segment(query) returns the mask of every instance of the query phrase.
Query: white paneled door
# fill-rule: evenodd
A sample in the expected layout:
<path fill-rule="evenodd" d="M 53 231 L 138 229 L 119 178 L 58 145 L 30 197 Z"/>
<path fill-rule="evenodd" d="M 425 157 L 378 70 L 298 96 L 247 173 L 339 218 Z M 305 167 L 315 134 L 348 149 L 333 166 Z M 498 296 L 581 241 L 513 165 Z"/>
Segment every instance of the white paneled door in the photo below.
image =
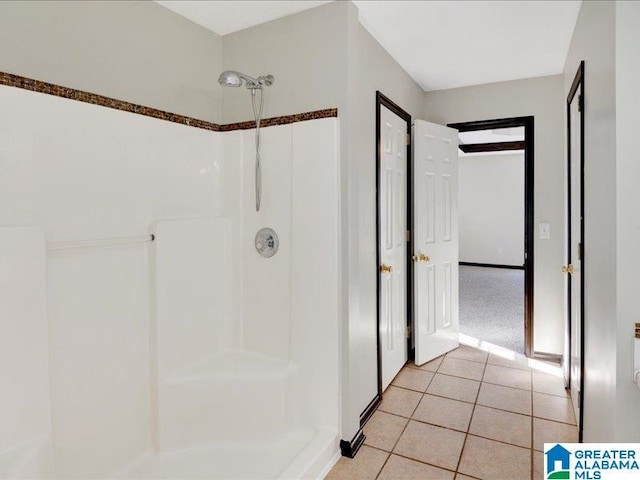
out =
<path fill-rule="evenodd" d="M 416 119 L 413 129 L 413 235 L 414 320 L 415 364 L 421 365 L 457 347 L 458 343 L 458 196 L 458 132 L 454 129 Z"/>
<path fill-rule="evenodd" d="M 384 106 L 380 105 L 380 129 L 379 200 L 380 247 L 379 284 L 380 346 L 382 369 L 382 390 L 386 389 L 407 360 L 407 342 L 406 337 L 407 313 L 407 243 L 406 239 L 407 223 L 407 147 L 406 142 L 407 122 Z"/>

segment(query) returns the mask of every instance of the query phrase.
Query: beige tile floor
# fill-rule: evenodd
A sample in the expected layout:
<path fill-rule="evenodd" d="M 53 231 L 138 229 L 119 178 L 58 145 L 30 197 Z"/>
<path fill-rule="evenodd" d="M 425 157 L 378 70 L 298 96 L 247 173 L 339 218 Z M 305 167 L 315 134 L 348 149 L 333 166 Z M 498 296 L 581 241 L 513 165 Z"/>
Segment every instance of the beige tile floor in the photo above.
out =
<path fill-rule="evenodd" d="M 577 430 L 570 398 L 565 390 L 558 366 L 529 360 L 523 356 L 502 350 L 462 345 L 457 349 L 420 367 L 407 363 L 384 393 L 381 405 L 364 427 L 366 442 L 354 459 L 341 458 L 327 476 L 327 480 L 490 480 L 542 480 L 543 443 L 548 442 L 577 442 Z"/>

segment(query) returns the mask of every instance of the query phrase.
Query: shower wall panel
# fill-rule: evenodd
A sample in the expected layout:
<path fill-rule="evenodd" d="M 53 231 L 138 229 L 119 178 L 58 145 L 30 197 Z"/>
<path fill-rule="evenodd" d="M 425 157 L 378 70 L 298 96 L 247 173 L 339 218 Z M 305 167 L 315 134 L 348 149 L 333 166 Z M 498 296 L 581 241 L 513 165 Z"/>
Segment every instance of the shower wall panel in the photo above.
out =
<path fill-rule="evenodd" d="M 43 231 L 37 227 L 0 227 L 0 386 L 0 474 L 0 478 L 49 477 L 53 472 L 53 459 L 49 394 L 48 329 L 46 315 L 46 290 L 45 241 Z"/>
<path fill-rule="evenodd" d="M 229 219 L 205 217 L 201 218 L 164 221 L 160 222 L 155 229 L 158 237 L 154 253 L 156 295 L 157 300 L 156 325 L 158 375 L 160 382 L 172 375 L 179 375 L 191 366 L 225 350 L 238 349 L 239 345 L 233 343 L 233 329 L 237 319 L 232 316 L 232 285 L 233 263 L 231 230 Z"/>
<path fill-rule="evenodd" d="M 262 204 L 259 213 L 255 208 L 255 149 L 254 130 L 242 131 L 242 210 L 242 242 L 243 302 L 243 340 L 246 349 L 267 355 L 288 359 L 290 354 L 291 308 L 291 197 L 292 183 L 291 124 L 261 129 L 262 185 Z M 276 231 L 279 238 L 279 250 L 275 256 L 267 259 L 259 255 L 255 247 L 255 235 L 262 227 L 269 227 Z"/>
<path fill-rule="evenodd" d="M 292 125 L 292 291 L 292 357 L 298 365 L 302 374 L 297 385 L 299 397 L 293 405 L 301 419 L 312 419 L 313 424 L 339 431 L 340 334 L 340 296 L 342 292 L 339 280 L 339 218 L 339 119 L 324 119 L 310 122 L 301 122 Z"/>
<path fill-rule="evenodd" d="M 260 385 L 250 379 L 281 378 L 281 385 L 269 384 L 276 391 L 262 407 L 270 412 L 262 434 L 246 422 L 240 426 L 255 436 L 281 433 L 292 427 L 324 431 L 337 441 L 339 420 L 339 203 L 338 119 L 331 118 L 263 128 L 263 200 L 261 212 L 255 212 L 254 181 L 254 131 L 213 132 L 20 89 L 0 85 L 0 227 L 33 226 L 41 228 L 40 268 L 46 268 L 46 318 L 33 316 L 27 349 L 33 372 L 13 354 L 16 369 L 0 370 L 5 387 L 21 384 L 22 408 L 35 399 L 31 420 L 0 439 L 0 461 L 13 467 L 19 457 L 24 470 L 14 477 L 39 477 L 54 465 L 57 478 L 102 478 L 160 446 L 158 391 L 177 396 L 164 415 L 176 429 L 175 442 L 168 441 L 167 448 L 180 447 L 179 434 L 188 433 L 175 405 L 188 406 L 199 397 L 177 387 L 187 378 L 219 388 L 219 378 L 246 393 Z M 254 234 L 262 227 L 271 227 L 279 234 L 280 251 L 270 259 L 259 256 L 254 247 Z M 230 412 L 242 420 L 242 406 L 223 396 L 219 398 Z M 137 239 L 100 246 L 87 246 L 83 241 L 118 239 Z M 20 242 L 9 243 L 8 257 L 20 258 Z M 228 439 L 228 435 L 203 433 L 202 441 Z M 170 246 L 162 263 L 160 245 Z M 154 232 L 158 244 L 143 241 Z M 9 238 L 0 228 L 0 245 Z M 28 298 L 38 298 L 35 285 L 29 293 Z M 55 448 L 52 462 L 48 444 L 51 440 Z"/>
<path fill-rule="evenodd" d="M 236 148 L 242 160 L 242 190 L 238 198 L 241 210 L 243 347 L 247 350 L 290 361 L 299 372 L 290 407 L 295 422 L 336 427 L 339 407 L 338 381 L 340 377 L 339 362 L 339 297 L 340 293 L 339 274 L 339 121 L 335 117 L 262 129 L 262 146 L 261 150 L 263 177 L 261 211 L 255 212 L 255 158 L 254 129 L 225 138 L 226 148 Z M 272 258 L 263 258 L 256 251 L 254 241 L 256 232 L 263 227 L 272 228 L 279 235 L 279 251 Z"/>
<path fill-rule="evenodd" d="M 40 225 L 50 248 L 63 242 L 150 235 L 159 220 L 227 215 L 228 196 L 238 188 L 226 182 L 227 165 L 221 155 L 221 134 L 15 88 L 0 86 L 0 225 Z M 100 247 L 48 251 L 46 259 L 49 345 L 50 393 L 44 389 L 51 407 L 57 476 L 67 478 L 98 478 L 148 450 L 153 430 L 151 421 L 154 326 L 151 251 L 150 242 Z M 44 354 L 40 345 L 33 355 Z"/>

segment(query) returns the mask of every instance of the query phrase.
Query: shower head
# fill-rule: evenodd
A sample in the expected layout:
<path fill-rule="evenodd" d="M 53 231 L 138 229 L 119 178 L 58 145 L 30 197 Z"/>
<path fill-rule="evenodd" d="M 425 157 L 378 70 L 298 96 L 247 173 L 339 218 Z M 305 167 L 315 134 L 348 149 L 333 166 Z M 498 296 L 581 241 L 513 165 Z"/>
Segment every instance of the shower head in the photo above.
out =
<path fill-rule="evenodd" d="M 240 87 L 242 84 L 242 80 L 240 76 L 236 72 L 230 71 L 224 71 L 219 77 L 218 81 L 220 85 L 225 86 L 236 87 Z"/>
<path fill-rule="evenodd" d="M 246 88 L 254 90 L 258 89 L 262 89 L 263 86 L 269 86 L 273 84 L 275 78 L 271 75 L 261 76 L 254 78 L 245 74 L 236 71 L 226 70 L 219 77 L 218 82 L 223 86 L 238 87 L 242 86 L 244 80 Z"/>
<path fill-rule="evenodd" d="M 264 94 L 263 87 L 272 85 L 274 81 L 273 75 L 260 76 L 255 78 L 239 72 L 231 70 L 227 70 L 222 72 L 218 79 L 219 84 L 223 86 L 238 87 L 242 86 L 244 81 L 245 87 L 250 90 L 251 96 L 251 102 L 256 124 L 255 138 L 256 148 L 255 181 L 256 207 L 256 211 L 260 211 L 262 186 L 262 179 L 260 157 L 260 124 L 264 102 Z M 256 106 L 257 92 L 260 92 L 260 100 L 259 107 Z"/>

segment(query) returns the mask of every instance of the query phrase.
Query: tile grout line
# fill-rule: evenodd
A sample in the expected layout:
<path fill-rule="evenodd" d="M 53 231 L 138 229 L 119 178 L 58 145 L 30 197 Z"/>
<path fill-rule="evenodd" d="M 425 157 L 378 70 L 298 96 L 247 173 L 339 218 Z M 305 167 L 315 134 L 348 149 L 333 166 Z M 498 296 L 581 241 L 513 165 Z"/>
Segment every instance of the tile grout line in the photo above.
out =
<path fill-rule="evenodd" d="M 474 378 L 464 377 L 448 373 L 440 372 L 439 368 L 435 371 L 430 371 L 419 369 L 415 369 L 429 373 L 438 374 L 461 379 L 474 381 L 521 391 L 531 391 L 531 392 L 552 397 L 570 399 L 570 396 L 551 393 L 543 391 L 538 391 L 534 389 L 531 380 L 533 372 L 530 370 L 530 388 L 522 388 L 493 382 L 482 379 L 478 380 Z M 410 388 L 395 384 L 392 382 L 390 385 L 408 390 L 419 391 Z M 519 370 L 524 372 L 527 370 Z M 543 416 L 538 418 L 544 418 Z M 566 423 L 565 421 L 560 423 Z"/>
<path fill-rule="evenodd" d="M 417 403 L 411 414 L 411 415 L 397 439 L 375 478 L 377 480 L 391 457 L 395 453 L 393 453 L 396 447 L 403 435 L 411 420 L 414 414 L 421 402 L 429 386 L 435 377 L 435 372 L 434 374 L 427 384 L 423 393 L 420 399 Z M 401 418 L 406 418 L 405 416 Z"/>
<path fill-rule="evenodd" d="M 469 432 L 468 435 L 470 436 L 487 440 L 504 445 L 510 446 L 526 450 L 531 448 L 525 446 L 519 445 L 512 443 L 507 442 L 503 440 L 498 440 L 494 438 L 486 437 L 476 433 Z M 482 405 L 478 405 L 481 406 L 482 408 Z"/>
<path fill-rule="evenodd" d="M 570 427 L 578 427 L 574 424 L 569 424 L 564 422 L 560 422 L 555 420 L 551 420 L 543 417 L 534 416 L 518 412 L 515 412 L 508 410 L 501 409 L 486 405 L 478 404 L 478 406 L 489 409 L 494 410 L 505 413 L 510 413 L 516 415 L 532 417 L 534 419 L 542 420 L 551 422 L 565 426 Z M 501 443 L 508 443 L 508 442 L 502 441 Z M 482 436 L 475 434 L 471 434 L 477 436 Z M 446 399 L 448 397 L 440 397 Z M 454 398 L 449 400 L 455 400 Z M 427 421 L 422 423 L 428 423 Z M 389 413 L 388 411 L 384 413 Z M 407 418 L 406 416 L 402 418 Z M 482 438 L 487 438 L 486 436 Z M 521 448 L 526 448 L 525 446 Z"/>
<path fill-rule="evenodd" d="M 457 470 L 453 470 L 442 466 L 429 463 L 402 454 L 394 451 L 401 438 L 409 424 L 412 421 L 450 430 L 459 433 L 465 433 L 465 439 L 466 437 L 466 432 L 462 432 L 457 430 L 432 424 L 415 419 L 413 417 L 422 400 L 427 393 L 425 388 L 425 392 L 422 393 L 422 397 L 414 409 L 410 418 L 383 411 L 382 412 L 407 420 L 407 422 L 390 451 L 387 451 L 383 449 L 369 445 L 369 447 L 384 452 L 388 454 L 386 459 L 375 478 L 377 480 L 391 457 L 393 455 L 418 463 L 436 468 L 450 472 L 454 474 L 454 479 L 457 474 Z M 435 377 L 435 371 L 434 375 L 428 383 L 427 389 Z M 469 476 L 473 479 L 478 477 Z M 440 397 L 444 399 L 448 397 Z M 471 402 L 463 402 L 467 404 Z M 449 400 L 455 400 L 454 398 Z"/>
<path fill-rule="evenodd" d="M 520 412 L 497 407 L 492 405 L 478 404 L 481 406 L 497 410 L 504 412 L 527 416 L 556 423 L 569 426 L 576 426 L 576 423 L 570 423 L 554 419 Z M 446 374 L 438 373 L 436 374 L 460 379 L 478 382 L 480 387 L 484 384 L 506 388 L 523 392 L 530 392 L 532 396 L 536 394 L 548 395 L 553 397 L 562 398 L 566 398 L 535 391 L 531 390 L 497 384 L 460 377 L 456 377 Z M 407 391 L 421 394 L 425 394 L 435 396 L 441 398 L 460 402 L 473 405 L 478 402 L 471 402 L 454 398 L 431 392 L 417 390 L 397 385 L 392 384 L 389 386 Z M 411 418 L 396 413 L 381 409 L 379 411 L 404 418 Z M 429 386 L 435 376 L 429 381 Z"/>
<path fill-rule="evenodd" d="M 551 393 L 541 392 L 535 392 L 533 386 L 533 370 L 529 369 L 513 368 L 512 370 L 528 371 L 530 389 L 526 389 L 483 381 L 488 366 L 493 365 L 488 363 L 489 354 L 487 352 L 487 359 L 483 362 L 455 357 L 448 357 L 457 360 L 472 362 L 485 365 L 481 379 L 477 380 L 441 372 L 442 364 L 447 355 L 441 356 L 440 365 L 433 371 L 420 368 L 410 363 L 405 364 L 405 367 L 433 374 L 428 382 L 425 390 L 419 390 L 394 384 L 392 386 L 406 391 L 419 393 L 421 396 L 409 417 L 397 413 L 380 410 L 382 413 L 406 420 L 405 425 L 390 451 L 370 445 L 367 446 L 388 454 L 376 477 L 378 479 L 392 455 L 398 456 L 417 463 L 430 466 L 454 473 L 454 475 L 465 475 L 458 470 L 462 461 L 462 457 L 469 436 L 494 441 L 501 444 L 529 450 L 531 475 L 534 476 L 534 455 L 536 451 L 533 441 L 533 423 L 535 418 L 569 426 L 576 426 L 556 420 L 533 416 L 533 411 L 529 414 L 507 410 L 488 405 L 481 405 L 485 408 L 517 415 L 530 416 L 531 422 L 530 447 L 526 447 L 476 434 L 470 432 L 470 428 L 476 408 L 479 404 L 479 395 L 483 384 L 492 385 L 519 391 L 528 391 L 530 395 L 533 409 L 533 398 L 535 393 L 556 397 L 565 398 L 567 397 Z M 448 468 L 419 460 L 394 451 L 411 421 L 440 428 L 454 432 L 466 434 L 455 471 Z M 473 405 L 472 413 L 466 431 L 431 423 L 414 418 L 415 413 L 426 395 L 430 395 L 452 401 Z M 470 402 L 428 392 L 428 389 L 437 375 L 442 375 L 449 377 L 478 382 L 478 388 L 474 402 Z M 494 365 L 499 367 L 512 368 L 503 365 Z"/>
<path fill-rule="evenodd" d="M 469 430 L 473 421 L 473 419 L 482 384 L 482 379 L 481 380 L 478 386 L 478 390 L 476 394 L 476 398 L 473 406 L 472 411 L 467 429 L 460 453 L 457 465 L 456 466 L 456 472 L 455 476 L 457 477 L 459 473 L 463 474 L 459 470 L 462 460 L 468 437 L 469 437 Z M 487 367 L 487 363 L 485 361 L 484 365 L 483 374 L 481 378 L 484 378 L 484 375 Z M 488 360 L 488 354 L 487 356 L 487 362 Z"/>
<path fill-rule="evenodd" d="M 410 461 L 442 470 L 453 473 L 455 477 L 456 472 L 455 470 L 416 459 L 397 452 L 389 452 L 381 448 L 368 445 L 369 447 L 382 452 L 389 454 L 388 458 L 378 474 L 375 478 L 377 479 L 379 476 L 391 455 L 397 456 Z M 472 478 L 478 478 L 471 475 Z"/>
<path fill-rule="evenodd" d="M 473 382 L 480 382 L 480 380 L 476 380 L 475 378 L 461 377 L 460 377 L 456 375 L 449 375 L 448 373 L 432 372 L 427 372 L 429 373 L 433 373 L 433 376 L 440 375 L 444 375 L 445 377 L 449 377 L 458 378 L 462 380 L 470 380 Z M 415 392 L 419 392 L 421 390 L 414 390 L 411 388 L 404 387 L 401 385 L 394 385 L 392 384 L 394 387 L 403 388 L 406 390 L 411 390 Z M 431 384 L 431 380 L 434 380 L 432 379 L 428 381 L 430 385 Z M 465 400 L 459 400 L 462 402 Z M 468 402 L 466 403 L 470 403 L 472 402 Z"/>
<path fill-rule="evenodd" d="M 545 395 L 558 398 L 571 398 L 564 395 L 558 395 L 551 393 L 534 391 L 533 382 L 534 372 L 530 367 L 528 370 L 489 363 L 490 352 L 483 351 L 487 354 L 484 362 L 446 355 L 439 356 L 440 362 L 434 370 L 428 370 L 418 367 L 411 363 L 406 363 L 404 367 L 432 374 L 424 390 L 416 390 L 391 383 L 390 386 L 403 390 L 420 394 L 420 398 L 416 404 L 409 417 L 380 409 L 380 413 L 403 419 L 407 422 L 389 451 L 382 448 L 366 444 L 370 448 L 385 453 L 386 457 L 375 477 L 378 480 L 382 472 L 393 455 L 421 464 L 453 473 L 455 477 L 463 475 L 473 478 L 479 478 L 472 475 L 468 475 L 459 471 L 467 441 L 470 436 L 483 439 L 518 448 L 527 448 L 515 444 L 483 436 L 469 431 L 478 405 L 492 410 L 526 416 L 530 416 L 531 422 L 530 447 L 528 449 L 530 453 L 530 468 L 531 480 L 535 480 L 535 453 L 540 451 L 535 449 L 534 440 L 534 422 L 536 418 L 557 424 L 576 428 L 576 425 L 549 418 L 533 416 L 533 403 L 535 394 Z M 394 451 L 407 429 L 411 421 L 458 433 L 463 433 L 465 436 L 455 470 L 413 458 Z M 426 395 L 429 395 L 455 402 L 473 405 L 469 422 L 465 431 L 432 423 L 414 418 L 415 414 Z M 484 384 L 520 391 L 529 391 L 531 402 L 531 414 L 527 415 L 520 412 L 516 412 L 478 403 L 480 393 Z M 433 382 L 436 375 L 466 380 L 478 383 L 478 389 L 476 393 L 474 402 L 471 402 L 427 392 Z M 526 389 L 484 381 L 484 377 L 489 366 L 495 366 L 529 372 L 529 382 L 530 388 Z M 483 372 L 480 380 L 439 372 L 446 357 L 456 360 L 478 363 L 484 365 Z"/>
<path fill-rule="evenodd" d="M 530 476 L 531 480 L 535 480 L 534 477 L 534 434 L 534 406 L 533 401 L 534 403 L 533 386 L 533 373 L 530 377 L 531 385 L 531 438 L 530 461 Z"/>
<path fill-rule="evenodd" d="M 519 448 L 526 449 L 531 448 L 528 447 L 493 438 L 487 437 L 480 434 L 470 432 L 468 430 L 460 430 L 453 428 L 428 422 L 414 418 L 404 417 L 387 412 L 381 411 L 383 413 L 401 418 L 408 421 L 413 421 L 425 425 L 427 425 L 439 428 L 453 432 L 467 434 L 471 436 L 488 440 L 494 441 L 494 442 Z M 387 451 L 385 449 L 364 443 L 366 445 L 383 451 Z M 531 417 L 528 415 L 520 414 L 512 412 L 505 412 L 508 413 L 513 413 L 516 415 L 527 416 Z M 477 404 L 481 407 L 490 409 L 492 408 Z"/>
<path fill-rule="evenodd" d="M 484 436 L 468 432 L 473 416 L 479 395 L 480 387 L 476 395 L 476 399 L 468 427 L 466 432 L 447 427 L 440 425 L 432 424 L 428 422 L 424 422 L 413 417 L 420 403 L 413 409 L 412 417 L 407 417 L 389 412 L 383 411 L 383 413 L 407 420 L 407 423 L 396 441 L 390 452 L 381 448 L 369 445 L 368 446 L 387 454 L 387 457 L 376 477 L 377 479 L 393 454 L 414 462 L 445 470 L 453 473 L 467 476 L 471 478 L 478 478 L 471 475 L 467 475 L 458 471 L 459 465 L 461 463 L 462 453 L 468 436 L 494 441 L 501 444 L 524 449 L 528 448 L 526 447 L 503 441 L 485 437 Z M 394 450 L 405 431 L 410 421 L 414 421 L 420 423 L 425 424 L 459 433 L 465 433 L 465 439 L 456 470 L 452 470 L 448 468 L 419 460 L 402 454 L 403 453 L 394 452 Z M 528 415 L 517 412 L 512 412 L 487 406 L 484 407 L 518 415 L 527 416 L 532 417 Z M 426 395 L 432 395 L 428 393 L 396 386 L 398 388 L 402 388 L 406 390 L 414 391 L 417 393 L 422 393 L 422 399 Z M 460 400 L 453 399 L 446 397 L 440 397 L 449 400 L 458 401 Z M 427 386 L 429 385 L 435 376 L 434 375 Z M 470 402 L 461 402 L 463 403 L 470 404 Z M 480 382 L 480 386 L 485 382 Z M 531 451 L 531 446 L 527 449 Z"/>

